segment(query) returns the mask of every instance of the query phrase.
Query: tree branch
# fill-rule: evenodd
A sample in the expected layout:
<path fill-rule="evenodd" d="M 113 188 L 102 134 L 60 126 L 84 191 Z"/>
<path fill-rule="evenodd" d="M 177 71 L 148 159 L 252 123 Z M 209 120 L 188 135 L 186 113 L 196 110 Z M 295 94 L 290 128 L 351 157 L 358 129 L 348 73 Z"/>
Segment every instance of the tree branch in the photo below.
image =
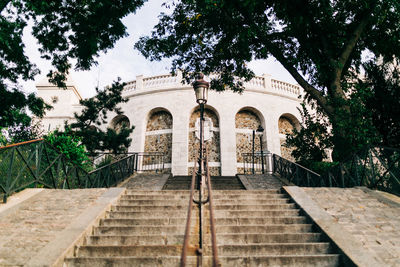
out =
<path fill-rule="evenodd" d="M 5 9 L 9 2 L 11 2 L 11 0 L 2 0 L 0 3 L 0 13 Z"/>

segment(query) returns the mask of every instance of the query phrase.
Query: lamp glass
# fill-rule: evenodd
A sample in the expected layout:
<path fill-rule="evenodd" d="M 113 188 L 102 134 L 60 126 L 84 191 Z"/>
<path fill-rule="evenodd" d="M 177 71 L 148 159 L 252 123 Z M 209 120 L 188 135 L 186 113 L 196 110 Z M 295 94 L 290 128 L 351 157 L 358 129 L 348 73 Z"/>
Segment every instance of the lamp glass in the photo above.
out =
<path fill-rule="evenodd" d="M 195 88 L 196 102 L 200 104 L 201 103 L 205 103 L 207 102 L 208 94 L 208 88 L 203 86 L 199 86 Z"/>

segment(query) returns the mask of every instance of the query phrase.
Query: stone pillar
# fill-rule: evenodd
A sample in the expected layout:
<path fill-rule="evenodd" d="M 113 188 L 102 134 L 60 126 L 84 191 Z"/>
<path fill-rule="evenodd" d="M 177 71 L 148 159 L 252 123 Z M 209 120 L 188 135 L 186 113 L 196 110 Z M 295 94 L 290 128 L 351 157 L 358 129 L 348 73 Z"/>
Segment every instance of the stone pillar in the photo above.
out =
<path fill-rule="evenodd" d="M 272 89 L 271 79 L 271 75 L 269 74 L 263 74 L 264 82 L 264 87 L 267 91 L 271 91 Z"/>
<path fill-rule="evenodd" d="M 232 114 L 225 109 L 225 112 L 221 112 L 220 125 L 220 135 L 221 141 L 220 139 L 221 162 L 221 176 L 234 176 L 237 172 L 236 146 L 235 118 L 235 114 Z"/>
<path fill-rule="evenodd" d="M 136 76 L 136 90 L 140 90 L 143 89 L 143 75 L 140 75 Z"/>
<path fill-rule="evenodd" d="M 189 126 L 188 124 L 189 120 L 190 112 L 186 112 L 182 109 L 180 113 L 179 111 L 173 113 L 173 125 L 172 148 L 172 164 L 171 171 L 173 175 L 187 175 L 188 171 L 188 138 Z"/>

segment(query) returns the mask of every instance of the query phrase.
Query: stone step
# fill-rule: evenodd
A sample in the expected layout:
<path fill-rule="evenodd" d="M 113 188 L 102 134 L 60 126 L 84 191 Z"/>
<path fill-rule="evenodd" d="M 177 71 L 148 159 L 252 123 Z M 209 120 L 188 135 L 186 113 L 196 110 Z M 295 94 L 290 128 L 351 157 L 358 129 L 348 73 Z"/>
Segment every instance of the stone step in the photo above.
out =
<path fill-rule="evenodd" d="M 154 200 L 123 200 L 125 199 L 119 200 L 118 205 L 127 206 L 165 206 L 166 204 L 171 205 L 178 205 L 180 206 L 189 204 L 189 197 L 188 195 L 186 199 L 174 199 Z"/>
<path fill-rule="evenodd" d="M 243 233 L 245 234 L 234 234 L 217 234 L 217 242 L 221 244 L 246 244 L 269 243 L 298 243 L 313 242 L 317 242 L 321 240 L 321 233 L 285 233 L 265 234 L 261 233 L 253 234 Z"/>
<path fill-rule="evenodd" d="M 244 218 L 261 217 L 282 216 L 298 216 L 301 210 L 297 209 L 289 209 L 287 210 L 215 210 L 215 218 Z M 208 213 L 208 211 L 206 208 L 205 212 Z"/>
<path fill-rule="evenodd" d="M 134 219 L 151 218 L 155 218 L 176 217 L 186 217 L 188 212 L 186 208 L 181 210 L 172 210 L 174 211 L 169 210 L 161 212 L 147 211 L 139 211 L 135 212 L 123 211 L 114 211 L 110 212 L 110 211 L 106 212 L 106 214 L 107 218 L 126 219 Z M 195 211 L 194 210 L 192 216 L 193 216 L 197 215 Z"/>
<path fill-rule="evenodd" d="M 90 257 L 70 258 L 66 258 L 65 263 L 66 267 L 85 267 L 89 266 L 104 267 L 111 267 L 109 266 L 118 267 L 130 267 L 134 266 L 149 267 L 177 266 L 179 266 L 180 262 L 180 256 L 169 256 L 147 257 L 133 257 L 115 257 L 111 258 L 103 257 L 95 257 L 97 258 Z M 196 266 L 197 257 L 193 256 L 187 256 L 187 266 L 189 267 Z"/>
<path fill-rule="evenodd" d="M 236 200 L 253 199 L 258 199 L 262 200 L 267 199 L 265 200 L 274 199 L 288 199 L 286 195 L 282 194 L 276 194 L 272 193 L 264 194 L 247 194 L 249 195 L 241 194 L 230 194 L 232 193 L 226 194 L 215 194 L 213 190 L 213 199 L 217 200 L 218 199 Z"/>
<path fill-rule="evenodd" d="M 287 199 L 281 198 L 283 199 L 275 198 L 263 199 L 259 199 L 253 198 L 255 199 L 215 199 L 214 201 L 215 205 L 235 205 L 242 204 L 251 205 L 270 204 L 285 204 L 289 203 L 289 199 Z"/>
<path fill-rule="evenodd" d="M 125 235 L 121 236 L 113 235 L 115 236 L 96 235 L 87 237 L 85 245 L 107 245 L 111 246 L 111 245 L 115 246 L 120 245 L 172 245 L 183 244 L 184 235 L 175 234 L 167 235 L 156 235 Z"/>
<path fill-rule="evenodd" d="M 216 218 L 215 220 L 217 225 L 253 225 L 274 224 L 303 224 L 307 222 L 307 221 L 306 217 L 302 216 L 286 217 L 280 217 L 274 216 L 276 217 L 264 217 L 242 218 Z"/>
<path fill-rule="evenodd" d="M 142 194 L 138 194 L 130 195 L 125 194 L 121 196 L 120 200 L 164 200 L 162 201 L 169 200 L 180 200 L 189 199 L 189 194 L 166 195 L 164 194 L 150 194 L 146 195 Z"/>
<path fill-rule="evenodd" d="M 173 190 L 165 191 L 161 190 L 157 191 L 153 190 L 136 190 L 128 189 L 125 191 L 125 195 L 188 195 L 191 193 L 186 190 Z"/>
<path fill-rule="evenodd" d="M 163 217 L 165 218 L 154 218 L 132 219 L 117 219 L 113 218 L 103 219 L 100 220 L 100 226 L 128 226 L 143 225 L 154 226 L 159 225 L 157 226 L 172 225 L 185 225 L 186 223 L 186 217 L 176 218 L 167 218 Z M 191 220 L 194 221 L 196 220 Z"/>
<path fill-rule="evenodd" d="M 162 235 L 169 234 L 184 234 L 185 230 L 185 225 L 170 225 L 166 226 L 103 226 L 95 227 L 93 233 L 95 235 L 153 235 L 158 234 Z"/>
<path fill-rule="evenodd" d="M 296 207 L 294 203 L 289 203 L 285 204 L 271 204 L 251 205 L 238 205 L 234 204 L 228 205 L 220 205 L 216 204 L 214 207 L 214 211 L 221 210 L 247 210 L 251 211 L 256 210 L 284 210 L 293 209 Z"/>
<path fill-rule="evenodd" d="M 216 234 L 227 233 L 261 233 L 293 233 L 308 232 L 312 232 L 312 224 L 271 224 L 269 225 L 240 225 L 242 226 L 234 225 L 216 225 Z"/>
<path fill-rule="evenodd" d="M 333 267 L 340 266 L 340 256 L 336 254 L 326 254 L 324 255 L 309 255 L 303 256 L 303 255 L 271 256 L 250 256 L 246 257 L 238 256 L 219 256 L 219 261 L 222 266 L 235 266 L 248 267 L 269 266 L 273 267 L 288 266 L 304 266 Z M 208 261 L 212 261 L 209 258 Z"/>
<path fill-rule="evenodd" d="M 331 249 L 329 243 L 274 243 L 270 244 L 259 244 L 237 245 L 218 245 L 218 251 L 219 255 L 224 256 L 255 256 L 278 255 L 310 255 L 325 254 L 329 254 Z"/>
<path fill-rule="evenodd" d="M 79 257 L 115 257 L 138 256 L 144 257 L 153 256 L 153 257 L 160 256 L 180 256 L 182 252 L 182 245 L 165 245 L 161 246 L 157 245 L 147 245 L 137 246 L 133 245 L 115 246 L 92 246 L 80 246 L 76 254 Z M 195 255 L 194 249 L 188 250 L 188 255 Z"/>
<path fill-rule="evenodd" d="M 112 206 L 112 211 L 119 211 L 132 212 L 139 211 L 156 212 L 158 213 L 166 211 L 172 211 L 181 212 L 182 210 L 187 211 L 189 202 L 187 205 L 170 205 L 158 206 L 144 205 L 140 206 L 120 205 Z"/>
<path fill-rule="evenodd" d="M 222 195 L 226 194 L 237 195 L 235 194 L 244 195 L 253 195 L 272 194 L 280 194 L 281 190 L 279 189 L 267 189 L 265 190 L 238 190 L 240 191 L 234 190 L 213 190 L 213 194 L 215 195 L 219 195 L 222 194 Z"/>
<path fill-rule="evenodd" d="M 251 257 L 229 256 L 220 256 L 219 258 L 221 266 L 239 266 L 243 267 L 264 266 L 307 266 L 330 267 L 340 266 L 340 259 L 339 255 L 333 254 L 328 255 L 311 255 L 303 256 L 299 255 L 281 256 L 263 256 Z M 111 266 L 116 267 L 147 266 L 151 267 L 172 266 L 179 266 L 180 260 L 179 256 L 160 257 L 137 257 L 91 258 L 87 257 L 83 258 L 68 258 L 64 261 L 67 267 L 81 267 L 94 266 L 105 267 Z M 187 256 L 187 266 L 196 266 L 196 256 Z M 203 257 L 204 266 L 212 266 L 211 262 L 212 258 L 207 256 Z"/>

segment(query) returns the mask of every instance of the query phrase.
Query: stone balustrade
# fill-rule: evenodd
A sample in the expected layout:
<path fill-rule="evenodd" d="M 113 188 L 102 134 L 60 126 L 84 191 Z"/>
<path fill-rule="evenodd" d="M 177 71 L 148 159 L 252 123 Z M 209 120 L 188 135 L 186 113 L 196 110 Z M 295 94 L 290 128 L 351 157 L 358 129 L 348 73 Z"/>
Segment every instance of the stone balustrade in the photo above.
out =
<path fill-rule="evenodd" d="M 136 80 L 128 82 L 125 87 L 124 92 L 125 95 L 129 95 L 145 91 L 150 91 L 154 90 L 167 89 L 181 88 L 190 87 L 190 85 L 181 83 L 182 74 L 178 72 L 177 77 L 170 74 L 161 75 L 149 77 L 145 77 L 145 78 L 141 75 L 136 77 Z M 271 79 L 271 75 L 264 75 L 262 76 L 257 76 L 247 82 L 244 82 L 244 87 L 249 90 L 254 90 L 262 92 L 267 92 L 283 96 L 297 98 L 301 93 L 302 95 L 302 90 L 300 86 L 292 84 L 282 81 Z M 208 78 L 214 78 L 217 76 L 214 74 Z"/>

